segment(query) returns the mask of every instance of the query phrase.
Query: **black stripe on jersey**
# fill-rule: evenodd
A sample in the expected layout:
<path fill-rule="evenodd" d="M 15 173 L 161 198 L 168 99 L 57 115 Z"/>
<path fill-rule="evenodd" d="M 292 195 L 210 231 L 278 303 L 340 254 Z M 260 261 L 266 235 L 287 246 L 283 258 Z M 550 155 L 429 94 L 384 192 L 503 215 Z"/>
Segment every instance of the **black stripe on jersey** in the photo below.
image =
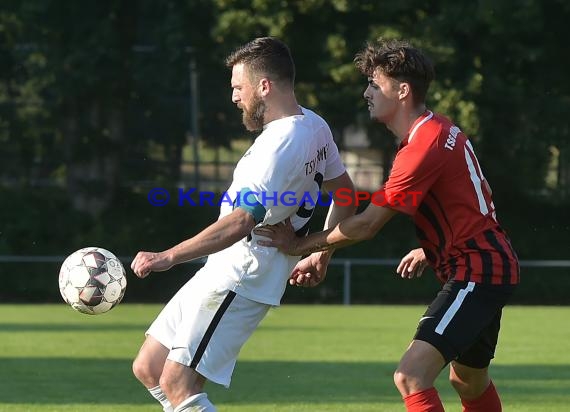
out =
<path fill-rule="evenodd" d="M 427 237 L 424 231 L 420 229 L 421 228 L 417 225 L 415 225 L 416 236 L 417 236 L 420 241 L 423 240 L 427 240 Z"/>
<path fill-rule="evenodd" d="M 478 251 L 480 256 L 481 262 L 481 268 L 482 276 L 481 283 L 491 284 L 493 275 L 493 265 L 492 258 L 491 254 L 487 251 L 481 249 L 477 244 L 474 239 L 471 239 L 466 242 L 466 245 L 470 248 Z"/>
<path fill-rule="evenodd" d="M 443 230 L 437 219 L 435 215 L 429 206 L 427 206 L 425 200 L 420 206 L 418 210 L 426 219 L 431 225 L 435 231 L 438 237 L 439 243 L 438 248 L 439 260 L 442 261 L 442 252 L 444 248 L 446 242 Z"/>
<path fill-rule="evenodd" d="M 457 272 L 457 259 L 455 258 L 450 258 L 449 260 L 450 270 L 450 274 L 449 279 L 453 279 L 455 276 Z"/>
<path fill-rule="evenodd" d="M 429 249 L 423 248 L 425 254 L 428 261 L 429 262 L 435 267 L 440 264 L 439 263 L 438 256 L 437 256 Z M 430 241 L 429 241 L 424 231 L 417 225 L 415 225 L 415 229 L 417 238 L 421 241 L 423 241 L 427 243 L 434 244 Z"/>
<path fill-rule="evenodd" d="M 465 268 L 466 266 L 464 280 L 467 282 L 471 281 L 472 268 L 471 263 L 471 259 L 469 254 L 465 254 Z"/>
<path fill-rule="evenodd" d="M 228 294 L 216 312 L 201 341 L 198 347 L 190 365 L 191 369 L 195 369 L 201 359 L 210 340 L 213 334 L 223 315 L 237 294 L 233 291 L 229 291 Z"/>
<path fill-rule="evenodd" d="M 447 215 L 441 203 L 435 195 L 431 192 L 427 193 L 433 200 L 437 206 L 439 210 L 440 214 L 448 228 L 448 233 L 452 234 L 451 235 L 451 239 L 453 239 L 453 228 L 450 224 L 447 218 Z"/>
<path fill-rule="evenodd" d="M 510 240 L 507 235 L 505 231 L 500 227 L 496 228 L 500 233 L 504 235 L 504 241 L 510 252 L 512 257 L 517 262 L 517 266 L 515 270 L 516 275 L 515 276 L 515 281 L 517 284 L 520 280 L 520 269 L 518 263 L 518 257 L 511 244 Z"/>
<path fill-rule="evenodd" d="M 511 265 L 508 256 L 508 254 L 503 247 L 492 230 L 488 230 L 484 232 L 484 236 L 491 246 L 497 250 L 500 254 L 502 263 L 503 270 L 502 279 L 502 284 L 511 284 Z"/>

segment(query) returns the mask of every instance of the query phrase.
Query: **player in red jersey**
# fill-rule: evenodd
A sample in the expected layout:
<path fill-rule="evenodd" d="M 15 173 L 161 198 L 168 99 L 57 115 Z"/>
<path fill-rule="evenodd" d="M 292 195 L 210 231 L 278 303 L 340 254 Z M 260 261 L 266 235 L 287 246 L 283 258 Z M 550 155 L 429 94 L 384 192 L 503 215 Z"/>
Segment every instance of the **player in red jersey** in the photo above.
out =
<path fill-rule="evenodd" d="M 295 237 L 289 223 L 257 229 L 256 233 L 269 237 L 261 244 L 276 247 L 292 255 L 312 254 L 298 263 L 292 274 L 290 283 L 305 286 L 313 286 L 324 280 L 326 265 L 319 265 L 319 251 L 347 246 L 373 237 L 397 212 L 412 215 L 421 247 L 412 251 L 403 258 L 396 271 L 404 277 L 419 276 L 428 263 L 444 285 L 420 320 L 413 340 L 404 354 L 394 375 L 394 380 L 408 411 L 444 411 L 434 383 L 443 368 L 450 363 L 450 382 L 460 396 L 464 411 L 501 411 L 501 402 L 487 371 L 497 343 L 502 309 L 512 294 L 519 280 L 518 260 L 507 236 L 498 223 L 489 185 L 485 179 L 471 144 L 459 128 L 446 118 L 427 109 L 424 98 L 434 75 L 433 66 L 426 56 L 406 42 L 381 40 L 370 44 L 355 57 L 356 67 L 368 78 L 369 85 L 364 92 L 371 118 L 386 125 L 398 139 L 399 147 L 389 177 L 382 191 L 386 202 L 373 202 L 361 213 L 344 220 L 331 229 L 301 238 Z"/>

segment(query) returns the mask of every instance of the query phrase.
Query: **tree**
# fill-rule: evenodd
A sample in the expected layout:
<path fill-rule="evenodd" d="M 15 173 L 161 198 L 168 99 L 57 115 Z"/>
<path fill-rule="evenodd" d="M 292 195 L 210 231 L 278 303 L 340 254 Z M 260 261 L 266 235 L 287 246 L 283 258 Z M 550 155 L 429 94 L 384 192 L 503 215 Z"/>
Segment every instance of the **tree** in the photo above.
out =
<path fill-rule="evenodd" d="M 559 42 L 570 29 L 565 23 L 570 7 L 560 0 L 527 0 L 521 9 L 488 2 L 459 3 L 448 0 L 432 4 L 413 0 L 389 3 L 373 1 L 313 0 L 285 2 L 274 0 L 194 0 L 172 3 L 118 0 L 81 2 L 30 0 L 23 2 L 6 0 L 0 12 L 0 140 L 3 145 L 4 175 L 18 176 L 18 182 L 37 182 L 39 177 L 66 179 L 69 195 L 75 205 L 94 214 L 111 204 L 120 186 L 133 181 L 178 182 L 183 147 L 190 126 L 188 48 L 192 47 L 200 78 L 200 139 L 212 146 L 228 146 L 233 139 L 244 134 L 239 115 L 230 100 L 229 73 L 223 61 L 231 50 L 256 36 L 277 35 L 290 45 L 297 64 L 297 92 L 300 103 L 315 109 L 328 120 L 340 144 L 346 127 L 355 123 L 365 110 L 362 94 L 366 84 L 351 61 L 367 40 L 377 37 L 404 37 L 426 51 L 435 60 L 437 76 L 429 96 L 429 106 L 453 118 L 474 142 L 482 163 L 495 189 L 525 193 L 544 193 L 545 175 L 553 153 L 558 153 L 559 189 L 568 173 L 568 136 L 570 132 L 565 117 L 570 105 L 570 82 L 566 79 L 567 56 L 560 52 Z M 380 130 L 370 134 L 373 146 L 381 148 L 389 159 L 394 149 L 387 132 Z M 513 180 L 503 170 L 517 175 Z"/>

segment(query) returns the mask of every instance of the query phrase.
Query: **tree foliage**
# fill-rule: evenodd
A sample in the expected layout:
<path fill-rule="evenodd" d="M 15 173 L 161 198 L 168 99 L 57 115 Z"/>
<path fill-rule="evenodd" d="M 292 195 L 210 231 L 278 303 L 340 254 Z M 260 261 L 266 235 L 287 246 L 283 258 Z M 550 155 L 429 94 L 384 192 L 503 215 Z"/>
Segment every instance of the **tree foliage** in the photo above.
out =
<path fill-rule="evenodd" d="M 174 2 L 111 0 L 103 1 L 5 0 L 0 7 L 0 136 L 3 181 L 13 185 L 35 185 L 54 180 L 65 183 L 74 207 L 98 214 L 115 200 L 118 188 L 134 181 L 178 182 L 183 148 L 190 130 L 190 98 L 189 63 L 194 59 L 199 76 L 200 138 L 210 146 L 228 146 L 231 140 L 244 134 L 239 114 L 230 100 L 229 74 L 223 59 L 235 47 L 257 36 L 278 36 L 290 45 L 297 65 L 297 91 L 300 102 L 322 113 L 329 121 L 340 144 L 347 125 L 361 124 L 369 128 L 362 95 L 366 82 L 355 69 L 352 60 L 367 40 L 377 37 L 404 37 L 426 51 L 435 62 L 437 76 L 429 96 L 430 107 L 453 118 L 473 141 L 494 188 L 520 194 L 546 194 L 552 202 L 568 196 L 569 127 L 566 118 L 570 110 L 570 83 L 567 79 L 568 58 L 561 43 L 569 36 L 570 5 L 560 0 L 527 0 L 517 7 L 487 0 L 472 2 L 402 0 L 398 2 L 327 0 L 212 0 L 190 0 Z M 370 128 L 370 141 L 389 155 L 394 149 L 390 134 L 379 127 Z M 548 186 L 545 179 L 554 154 L 558 153 L 558 181 Z M 84 189 L 95 184 L 102 188 L 95 193 Z"/>

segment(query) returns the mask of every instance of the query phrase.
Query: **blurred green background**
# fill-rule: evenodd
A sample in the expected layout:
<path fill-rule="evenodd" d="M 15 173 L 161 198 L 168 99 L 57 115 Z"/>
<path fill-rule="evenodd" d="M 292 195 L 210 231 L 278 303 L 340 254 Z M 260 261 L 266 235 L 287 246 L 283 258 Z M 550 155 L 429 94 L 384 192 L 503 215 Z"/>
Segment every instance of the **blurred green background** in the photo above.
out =
<path fill-rule="evenodd" d="M 570 59 L 566 43 L 570 35 L 570 3 L 561 0 L 485 1 L 468 2 L 403 0 L 399 2 L 331 0 L 280 1 L 274 0 L 236 1 L 229 0 L 141 1 L 3 0 L 0 4 L 0 256 L 64 256 L 84 246 L 101 246 L 127 258 L 140 250 L 162 250 L 194 234 L 217 217 L 217 207 L 176 205 L 178 187 L 223 192 L 231 178 L 231 169 L 255 135 L 244 132 L 240 113 L 231 102 L 230 76 L 223 59 L 235 47 L 257 36 L 277 36 L 289 44 L 297 65 L 298 102 L 319 112 L 328 120 L 343 154 L 353 151 L 352 129 L 365 130 L 368 137 L 367 151 L 377 154 L 377 162 L 387 171 L 395 150 L 393 136 L 381 126 L 370 124 L 362 96 L 367 81 L 355 70 L 352 59 L 368 40 L 378 37 L 410 39 L 434 60 L 437 75 L 428 97 L 429 107 L 452 118 L 471 138 L 486 176 L 492 186 L 499 219 L 509 233 L 521 260 L 570 258 L 570 123 Z M 414 283 L 397 279 L 394 267 L 354 266 L 352 300 L 359 303 L 416 302 L 428 299 L 438 287 L 431 273 Z M 61 261 L 46 263 L 0 262 L 0 301 L 58 301 L 57 274 Z M 523 268 L 521 287 L 515 299 L 521 303 L 569 303 L 570 268 Z M 407 217 L 399 216 L 373 240 L 338 252 L 338 258 L 399 258 L 416 244 L 413 227 Z M 140 282 L 130 273 L 126 301 L 165 301 L 199 266 L 185 264 L 169 272 Z M 329 283 L 316 290 L 287 290 L 285 301 L 339 303 L 342 299 L 342 266 L 331 267 Z M 172 195 L 168 206 L 152 207 L 146 196 L 153 187 L 165 188 Z M 323 223 L 313 218 L 315 230 Z"/>

